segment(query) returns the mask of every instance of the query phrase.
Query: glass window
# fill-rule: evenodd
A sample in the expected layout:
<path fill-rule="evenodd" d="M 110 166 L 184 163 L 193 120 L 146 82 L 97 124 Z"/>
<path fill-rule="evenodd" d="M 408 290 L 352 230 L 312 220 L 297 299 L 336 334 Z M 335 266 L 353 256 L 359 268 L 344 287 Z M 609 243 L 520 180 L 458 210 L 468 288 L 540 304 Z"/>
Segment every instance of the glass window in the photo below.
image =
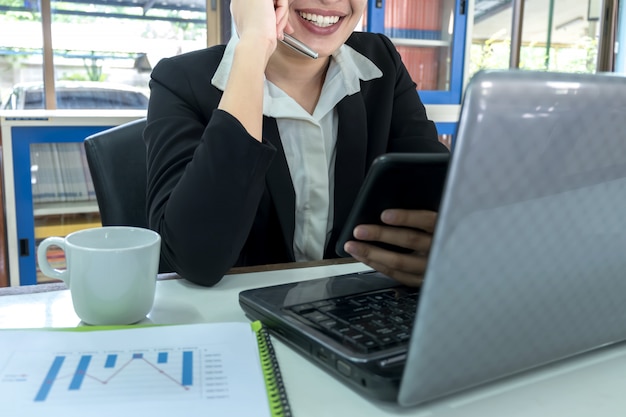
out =
<path fill-rule="evenodd" d="M 521 45 L 519 56 L 519 68 L 534 70 L 542 70 L 568 72 L 595 72 L 597 63 L 599 31 L 600 2 L 593 0 L 589 1 L 571 0 L 524 0 Z M 511 32 L 513 15 L 513 2 L 509 0 L 475 0 L 474 20 L 469 71 L 471 75 L 480 69 L 508 68 L 510 61 Z"/>
<path fill-rule="evenodd" d="M 32 81 L 43 84 L 43 67 L 42 60 L 43 42 L 41 15 L 37 1 L 21 0 L 3 0 L 0 4 L 0 103 L 4 103 L 0 108 L 13 109 L 17 108 L 19 97 L 19 92 L 12 93 L 14 85 L 26 81 Z"/>
<path fill-rule="evenodd" d="M 160 0 L 144 3 L 130 1 L 102 0 L 94 3 L 77 0 L 51 0 L 51 29 L 57 108 L 147 108 L 148 80 L 152 66 L 162 58 L 207 47 L 206 0 L 186 0 L 176 3 Z M 6 109 L 44 108 L 43 91 L 43 39 L 39 2 L 26 0 L 5 0 L 0 17 L 0 68 L 7 68 L 11 71 L 2 71 L 0 77 L 1 98 Z"/>

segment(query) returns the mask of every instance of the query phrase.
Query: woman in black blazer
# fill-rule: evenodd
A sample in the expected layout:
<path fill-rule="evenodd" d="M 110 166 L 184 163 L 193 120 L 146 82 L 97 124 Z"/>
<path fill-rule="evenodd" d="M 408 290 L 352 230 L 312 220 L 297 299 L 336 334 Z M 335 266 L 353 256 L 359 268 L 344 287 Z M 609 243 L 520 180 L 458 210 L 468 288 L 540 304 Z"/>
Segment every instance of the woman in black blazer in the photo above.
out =
<path fill-rule="evenodd" d="M 375 157 L 388 152 L 447 152 L 427 115 L 409 75 L 392 43 L 384 35 L 352 32 L 361 18 L 367 0 L 232 0 L 231 9 L 238 36 L 229 43 L 163 60 L 153 69 L 145 139 L 148 153 L 148 214 L 150 227 L 162 234 L 162 255 L 181 276 L 200 285 L 214 285 L 232 267 L 336 257 L 333 248 L 369 165 Z M 345 249 L 357 259 L 406 284 L 418 284 L 423 275 L 436 213 L 419 211 L 390 210 L 382 220 L 402 228 L 363 225 L 356 228 L 356 237 L 392 243 L 412 249 L 411 254 L 398 254 L 356 241 L 349 242 Z M 278 41 L 288 32 L 319 53 L 319 59 L 307 58 Z M 310 150 L 320 148 L 322 155 Z"/>

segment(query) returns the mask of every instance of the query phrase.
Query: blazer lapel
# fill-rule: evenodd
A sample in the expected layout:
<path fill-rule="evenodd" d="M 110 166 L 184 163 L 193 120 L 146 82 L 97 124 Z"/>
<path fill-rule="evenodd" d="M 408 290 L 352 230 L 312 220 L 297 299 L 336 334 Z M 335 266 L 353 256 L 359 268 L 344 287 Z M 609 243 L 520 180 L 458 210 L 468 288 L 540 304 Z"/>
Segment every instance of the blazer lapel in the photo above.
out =
<path fill-rule="evenodd" d="M 282 143 L 279 134 L 277 124 L 275 119 L 264 116 L 263 129 L 263 138 L 271 143 L 277 149 L 277 153 L 266 174 L 266 183 L 270 194 L 274 202 L 286 247 L 288 248 L 290 259 L 295 262 L 295 256 L 293 252 L 293 240 L 295 228 L 295 193 Z"/>
<path fill-rule="evenodd" d="M 358 93 L 347 97 L 338 103 L 337 110 L 339 121 L 336 148 L 335 175 L 334 204 L 334 216 L 333 227 L 329 241 L 325 250 L 325 258 L 332 258 L 337 257 L 335 247 L 341 228 L 344 224 L 364 178 L 366 171 L 366 156 L 368 137 L 366 111 L 362 95 Z"/>

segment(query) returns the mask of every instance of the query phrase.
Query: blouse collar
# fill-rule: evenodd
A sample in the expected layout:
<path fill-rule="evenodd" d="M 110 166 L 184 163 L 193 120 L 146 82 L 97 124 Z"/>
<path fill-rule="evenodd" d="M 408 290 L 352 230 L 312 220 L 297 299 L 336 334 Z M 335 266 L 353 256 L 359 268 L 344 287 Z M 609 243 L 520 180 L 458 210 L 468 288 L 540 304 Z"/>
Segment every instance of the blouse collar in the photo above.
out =
<path fill-rule="evenodd" d="M 345 89 L 348 95 L 354 94 L 360 90 L 360 81 L 368 81 L 382 76 L 382 72 L 372 61 L 349 46 L 344 44 L 331 56 L 336 64 L 343 79 Z M 232 65 L 234 50 L 239 38 L 235 34 L 228 43 L 221 61 L 212 79 L 212 85 L 221 90 L 224 91 Z"/>

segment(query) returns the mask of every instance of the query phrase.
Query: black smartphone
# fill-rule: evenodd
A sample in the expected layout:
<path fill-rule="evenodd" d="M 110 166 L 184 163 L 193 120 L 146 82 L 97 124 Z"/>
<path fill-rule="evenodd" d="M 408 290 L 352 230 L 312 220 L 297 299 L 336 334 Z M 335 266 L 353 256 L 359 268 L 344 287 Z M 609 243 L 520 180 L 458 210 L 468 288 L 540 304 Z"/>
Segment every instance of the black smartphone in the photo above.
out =
<path fill-rule="evenodd" d="M 337 242 L 335 250 L 338 255 L 344 257 L 350 256 L 343 248 L 346 241 L 356 240 L 353 235 L 354 228 L 360 224 L 383 224 L 380 218 L 382 211 L 392 208 L 403 209 L 420 209 L 438 211 L 445 182 L 450 155 L 443 153 L 390 153 L 379 156 L 375 159 L 370 167 Z M 406 249 L 382 243 L 370 242 L 387 249 L 406 253 Z"/>

